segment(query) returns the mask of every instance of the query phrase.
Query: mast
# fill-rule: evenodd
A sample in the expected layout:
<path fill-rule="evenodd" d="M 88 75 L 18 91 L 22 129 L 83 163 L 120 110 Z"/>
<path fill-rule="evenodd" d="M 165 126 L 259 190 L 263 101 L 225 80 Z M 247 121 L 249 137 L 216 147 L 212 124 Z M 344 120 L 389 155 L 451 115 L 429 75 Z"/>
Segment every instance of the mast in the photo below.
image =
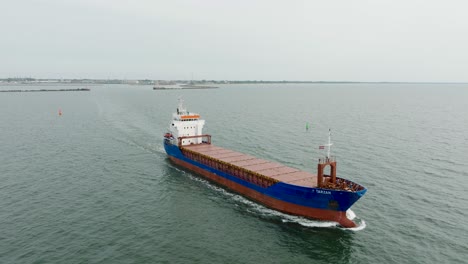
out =
<path fill-rule="evenodd" d="M 185 114 L 186 112 L 186 110 L 183 103 L 184 103 L 184 99 L 183 101 L 182 97 L 179 97 L 178 99 L 178 103 L 177 114 Z"/>
<path fill-rule="evenodd" d="M 331 147 L 333 144 L 331 141 L 331 129 L 329 129 L 329 131 L 328 144 L 326 144 L 322 146 L 320 146 L 320 149 L 324 149 L 325 146 L 327 146 L 327 154 L 325 159 L 319 159 L 318 165 L 317 168 L 317 186 L 320 188 L 326 188 L 333 187 L 336 183 L 336 161 L 335 159 L 331 157 L 330 153 L 331 151 Z M 326 166 L 330 166 L 330 175 L 324 175 L 324 170 Z M 331 177 L 329 178 L 323 179 L 325 178 L 323 177 Z"/>
<path fill-rule="evenodd" d="M 331 155 L 330 157 L 331 147 L 334 144 L 331 141 L 331 129 L 329 129 L 328 144 L 325 144 L 326 147 L 327 145 L 327 159 L 330 159 Z"/>

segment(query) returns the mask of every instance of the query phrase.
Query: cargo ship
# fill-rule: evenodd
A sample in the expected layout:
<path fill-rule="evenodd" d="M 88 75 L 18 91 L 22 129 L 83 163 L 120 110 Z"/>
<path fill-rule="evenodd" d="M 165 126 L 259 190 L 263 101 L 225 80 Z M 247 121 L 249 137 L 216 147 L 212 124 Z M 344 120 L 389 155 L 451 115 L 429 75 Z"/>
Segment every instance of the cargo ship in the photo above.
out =
<path fill-rule="evenodd" d="M 330 155 L 331 139 L 331 133 L 329 133 L 328 144 L 318 147 L 322 149 L 328 148 L 327 155 L 318 159 L 317 174 L 303 171 L 274 162 L 213 145 L 211 141 L 211 135 L 203 134 L 203 127 L 205 123 L 198 113 L 193 113 L 186 110 L 180 98 L 178 108 L 172 116 L 172 120 L 168 132 L 164 134 L 164 148 L 170 159 L 176 164 L 186 168 L 203 176 L 209 180 L 240 194 L 249 199 L 281 212 L 292 215 L 300 216 L 312 219 L 337 222 L 341 227 L 352 228 L 358 226 L 353 220 L 348 218 L 346 212 L 353 204 L 365 194 L 367 190 L 364 186 L 347 179 L 337 177 L 337 163 L 335 157 Z"/>

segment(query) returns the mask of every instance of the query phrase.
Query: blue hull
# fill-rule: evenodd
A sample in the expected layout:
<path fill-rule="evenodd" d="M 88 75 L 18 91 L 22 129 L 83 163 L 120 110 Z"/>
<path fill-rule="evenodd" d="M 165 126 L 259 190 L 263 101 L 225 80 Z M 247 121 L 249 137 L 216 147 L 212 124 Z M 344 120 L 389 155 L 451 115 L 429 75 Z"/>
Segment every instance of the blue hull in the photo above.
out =
<path fill-rule="evenodd" d="M 194 161 L 185 157 L 180 150 L 178 146 L 172 145 L 165 140 L 164 143 L 165 150 L 168 155 L 187 163 L 195 166 L 203 170 L 217 175 L 218 176 L 246 187 L 271 198 L 296 205 L 303 206 L 311 208 L 344 212 L 349 209 L 352 205 L 366 193 L 367 189 L 360 190 L 355 192 L 305 187 L 293 185 L 281 182 L 277 183 L 265 188 L 261 187 L 205 165 Z"/>

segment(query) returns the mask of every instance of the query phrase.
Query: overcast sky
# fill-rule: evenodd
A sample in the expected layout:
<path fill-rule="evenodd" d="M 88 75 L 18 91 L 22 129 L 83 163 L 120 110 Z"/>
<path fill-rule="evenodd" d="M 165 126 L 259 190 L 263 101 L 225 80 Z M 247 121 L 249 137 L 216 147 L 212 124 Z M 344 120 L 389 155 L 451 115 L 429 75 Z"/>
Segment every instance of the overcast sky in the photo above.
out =
<path fill-rule="evenodd" d="M 468 1 L 464 0 L 313 0 L 299 1 L 211 0 L 187 1 L 129 0 L 1 0 L 0 5 L 0 78 L 11 77 L 55 78 L 190 79 L 193 73 L 194 79 L 242 80 L 415 81 L 442 82 L 468 82 Z"/>

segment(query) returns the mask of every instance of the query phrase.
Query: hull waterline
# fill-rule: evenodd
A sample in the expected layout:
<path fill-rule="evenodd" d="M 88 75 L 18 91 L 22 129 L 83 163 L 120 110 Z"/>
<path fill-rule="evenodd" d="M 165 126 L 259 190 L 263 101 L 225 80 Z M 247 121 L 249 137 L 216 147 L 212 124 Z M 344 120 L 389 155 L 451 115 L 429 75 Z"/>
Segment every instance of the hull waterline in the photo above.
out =
<path fill-rule="evenodd" d="M 338 211 L 318 209 L 307 207 L 279 200 L 263 194 L 254 190 L 205 170 L 197 166 L 184 161 L 170 155 L 169 157 L 171 161 L 180 166 L 186 168 L 203 176 L 211 181 L 216 183 L 230 190 L 231 190 L 268 207 L 284 213 L 325 221 L 333 221 L 346 228 L 353 228 L 357 226 L 357 224 L 346 217 L 346 211 Z"/>

